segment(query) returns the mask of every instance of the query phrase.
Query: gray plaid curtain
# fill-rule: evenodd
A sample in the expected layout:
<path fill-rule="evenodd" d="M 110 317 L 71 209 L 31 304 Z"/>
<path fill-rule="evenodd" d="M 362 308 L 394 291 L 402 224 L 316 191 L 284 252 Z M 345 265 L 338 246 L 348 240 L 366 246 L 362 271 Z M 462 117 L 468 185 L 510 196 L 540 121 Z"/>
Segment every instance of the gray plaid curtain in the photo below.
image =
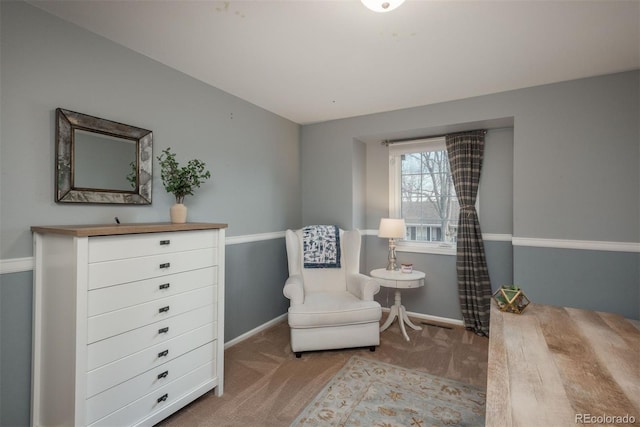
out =
<path fill-rule="evenodd" d="M 488 336 L 491 298 L 491 285 L 486 262 L 481 230 L 475 206 L 483 159 L 485 131 L 474 131 L 455 134 L 446 136 L 446 146 L 453 179 L 460 206 L 457 236 L 457 256 L 456 263 L 459 298 L 465 327 L 479 335 Z"/>

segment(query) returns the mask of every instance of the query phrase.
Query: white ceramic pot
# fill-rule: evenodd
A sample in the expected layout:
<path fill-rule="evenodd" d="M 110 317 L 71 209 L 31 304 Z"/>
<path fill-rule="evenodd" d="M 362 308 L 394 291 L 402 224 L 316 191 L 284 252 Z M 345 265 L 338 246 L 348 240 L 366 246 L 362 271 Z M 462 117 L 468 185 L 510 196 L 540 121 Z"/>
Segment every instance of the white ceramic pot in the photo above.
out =
<path fill-rule="evenodd" d="M 187 216 L 187 207 L 183 204 L 175 203 L 170 209 L 170 217 L 172 223 L 185 223 Z"/>

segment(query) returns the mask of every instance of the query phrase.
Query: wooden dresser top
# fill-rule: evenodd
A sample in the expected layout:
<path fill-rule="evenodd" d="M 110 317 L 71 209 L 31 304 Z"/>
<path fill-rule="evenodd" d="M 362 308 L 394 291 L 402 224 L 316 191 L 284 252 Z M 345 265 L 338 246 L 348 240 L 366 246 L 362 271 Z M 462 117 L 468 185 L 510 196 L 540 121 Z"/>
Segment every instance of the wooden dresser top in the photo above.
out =
<path fill-rule="evenodd" d="M 185 223 L 181 224 L 167 223 L 124 223 L 120 224 L 109 224 L 75 225 L 43 226 L 31 226 L 31 232 L 69 235 L 81 237 L 117 235 L 164 232 L 221 229 L 226 228 L 228 224 L 216 223 Z"/>

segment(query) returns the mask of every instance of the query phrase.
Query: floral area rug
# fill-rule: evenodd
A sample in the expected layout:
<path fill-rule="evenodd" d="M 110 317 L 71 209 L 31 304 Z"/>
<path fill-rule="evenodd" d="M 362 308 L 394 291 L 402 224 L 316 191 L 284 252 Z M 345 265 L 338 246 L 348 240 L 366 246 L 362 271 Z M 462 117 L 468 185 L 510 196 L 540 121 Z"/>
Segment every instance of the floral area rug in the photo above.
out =
<path fill-rule="evenodd" d="M 357 356 L 353 356 L 294 421 L 290 426 L 330 426 L 397 427 L 401 426 L 418 427 L 445 426 L 484 426 L 486 393 L 484 389 L 472 386 L 459 382 Z"/>

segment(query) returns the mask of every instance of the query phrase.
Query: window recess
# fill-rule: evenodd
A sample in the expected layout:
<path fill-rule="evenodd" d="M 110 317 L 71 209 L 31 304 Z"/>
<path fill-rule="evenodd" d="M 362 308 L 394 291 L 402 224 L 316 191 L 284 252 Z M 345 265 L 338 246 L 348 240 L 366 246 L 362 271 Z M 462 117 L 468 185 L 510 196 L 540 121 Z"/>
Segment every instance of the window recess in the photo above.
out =
<path fill-rule="evenodd" d="M 397 251 L 404 251 L 443 254 L 455 254 L 459 208 L 459 204 L 450 170 L 445 141 L 444 137 L 397 142 L 389 145 L 389 210 L 391 218 L 404 218 L 407 227 L 405 238 L 398 242 Z"/>

